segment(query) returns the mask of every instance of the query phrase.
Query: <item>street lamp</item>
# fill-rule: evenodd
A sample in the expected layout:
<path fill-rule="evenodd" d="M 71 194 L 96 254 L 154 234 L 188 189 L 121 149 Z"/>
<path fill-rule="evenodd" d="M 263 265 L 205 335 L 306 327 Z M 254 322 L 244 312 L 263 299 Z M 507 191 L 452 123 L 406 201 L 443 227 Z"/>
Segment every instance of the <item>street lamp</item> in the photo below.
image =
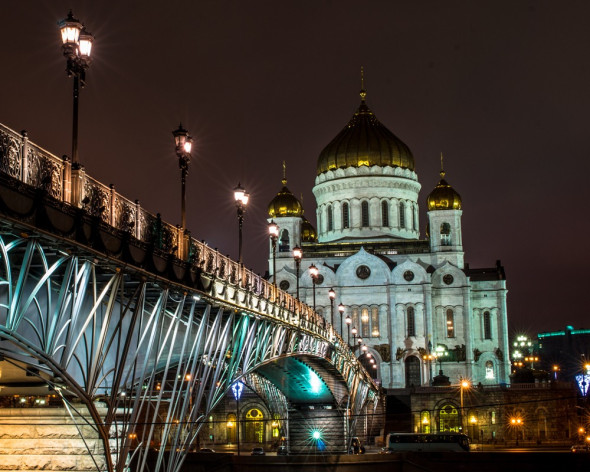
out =
<path fill-rule="evenodd" d="M 239 435 L 240 419 L 239 402 L 244 389 L 244 385 L 240 380 L 234 382 L 231 387 L 233 395 L 236 401 L 236 413 L 237 411 L 236 420 L 236 431 L 237 449 L 238 457 L 240 454 L 240 439 Z"/>
<path fill-rule="evenodd" d="M 295 262 L 296 268 L 296 297 L 298 301 L 299 299 L 299 282 L 300 266 L 301 260 L 303 255 L 302 250 L 300 247 L 297 246 L 293 248 L 293 257 Z"/>
<path fill-rule="evenodd" d="M 242 231 L 244 215 L 249 198 L 249 194 L 241 186 L 239 182 L 238 185 L 234 190 L 234 196 L 237 210 L 239 235 L 238 261 L 241 265 L 242 261 Z"/>
<path fill-rule="evenodd" d="M 271 241 L 272 252 L 273 272 L 273 284 L 276 285 L 276 249 L 279 232 L 279 228 L 277 224 L 272 220 L 268 225 L 269 234 Z"/>
<path fill-rule="evenodd" d="M 315 313 L 316 307 L 316 298 L 315 291 L 316 281 L 319 274 L 319 271 L 317 267 L 313 264 L 309 267 L 309 272 L 312 280 L 312 284 L 313 304 L 313 309 Z"/>
<path fill-rule="evenodd" d="M 330 288 L 328 293 L 330 301 L 331 311 L 331 322 L 332 328 L 334 325 L 334 318 L 333 320 L 334 314 L 334 302 L 336 295 L 335 291 L 332 289 L 334 288 Z"/>
<path fill-rule="evenodd" d="M 66 70 L 68 77 L 74 77 L 73 90 L 73 116 L 72 139 L 72 164 L 77 167 L 79 163 L 78 154 L 78 112 L 79 90 L 80 86 L 85 87 L 85 71 L 89 68 L 91 61 L 90 55 L 94 38 L 85 28 L 83 24 L 77 19 L 73 17 L 71 9 L 67 17 L 58 23 L 61 32 L 62 40 L 62 51 L 67 60 L 67 66 Z"/>
<path fill-rule="evenodd" d="M 355 325 L 351 330 L 353 337 L 353 347 L 356 346 L 356 340 L 358 331 Z"/>
<path fill-rule="evenodd" d="M 178 129 L 172 131 L 174 138 L 176 147 L 176 151 L 179 161 L 179 167 L 181 171 L 181 228 L 186 230 L 186 179 L 190 162 L 192 146 L 192 139 L 188 133 L 188 131 L 182 127 L 180 123 Z"/>
<path fill-rule="evenodd" d="M 345 307 L 341 302 L 338 306 L 338 310 L 341 316 L 340 321 L 341 321 L 340 326 L 340 333 L 343 338 L 343 319 L 345 308 Z"/>
<path fill-rule="evenodd" d="M 348 315 L 347 314 L 345 321 L 345 322 L 347 326 L 348 335 L 347 338 L 347 342 L 350 348 L 350 332 L 352 320 L 350 316 Z"/>
<path fill-rule="evenodd" d="M 460 396 L 461 418 L 461 427 L 463 433 L 464 431 L 464 390 L 469 388 L 471 385 L 469 381 L 465 379 L 462 379 L 460 383 Z"/>

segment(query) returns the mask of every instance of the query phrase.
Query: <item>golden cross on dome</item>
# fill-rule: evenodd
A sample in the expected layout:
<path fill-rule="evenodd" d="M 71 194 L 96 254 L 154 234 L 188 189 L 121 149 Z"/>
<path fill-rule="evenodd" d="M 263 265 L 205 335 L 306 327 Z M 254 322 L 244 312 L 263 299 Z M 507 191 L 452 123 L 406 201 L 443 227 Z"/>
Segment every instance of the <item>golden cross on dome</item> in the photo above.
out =
<path fill-rule="evenodd" d="M 367 93 L 365 89 L 364 82 L 364 68 L 365 67 L 361 66 L 361 87 L 360 96 L 362 101 L 364 102 L 366 97 Z"/>
<path fill-rule="evenodd" d="M 285 185 L 286 185 L 287 181 L 286 176 L 286 163 L 284 160 L 282 164 L 283 166 L 283 175 L 282 184 Z"/>
<path fill-rule="evenodd" d="M 445 175 L 443 163 L 443 155 L 442 150 L 440 154 L 441 164 L 441 168 L 440 172 L 441 178 L 444 178 Z"/>

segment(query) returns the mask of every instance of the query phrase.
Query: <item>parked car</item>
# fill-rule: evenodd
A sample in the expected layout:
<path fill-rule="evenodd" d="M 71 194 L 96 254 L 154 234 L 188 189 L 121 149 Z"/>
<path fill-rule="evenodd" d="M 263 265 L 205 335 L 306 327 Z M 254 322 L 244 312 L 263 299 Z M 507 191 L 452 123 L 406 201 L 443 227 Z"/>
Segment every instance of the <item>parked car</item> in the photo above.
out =
<path fill-rule="evenodd" d="M 261 447 L 256 447 L 252 449 L 251 454 L 252 456 L 261 455 L 265 455 L 265 452 L 263 448 Z"/>
<path fill-rule="evenodd" d="M 211 448 L 200 448 L 199 452 L 206 453 L 213 453 L 216 451 Z"/>
<path fill-rule="evenodd" d="M 576 444 L 571 447 L 571 452 L 575 452 L 579 453 L 580 452 L 589 453 L 590 451 L 590 445 L 588 444 Z"/>

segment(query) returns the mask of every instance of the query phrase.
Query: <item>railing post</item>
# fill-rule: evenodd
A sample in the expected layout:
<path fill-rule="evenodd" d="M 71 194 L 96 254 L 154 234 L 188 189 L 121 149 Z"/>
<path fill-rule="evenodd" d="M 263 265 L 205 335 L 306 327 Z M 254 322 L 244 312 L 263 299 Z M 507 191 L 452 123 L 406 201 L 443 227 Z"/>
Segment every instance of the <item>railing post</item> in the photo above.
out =
<path fill-rule="evenodd" d="M 79 208 L 82 206 L 83 193 L 85 177 L 85 170 L 83 166 L 77 165 L 78 166 L 73 166 L 71 174 L 72 174 L 72 205 Z"/>
<path fill-rule="evenodd" d="M 28 147 L 29 149 L 28 140 L 28 135 L 26 130 L 22 130 L 21 133 L 22 140 L 21 151 L 20 179 L 23 183 L 29 183 L 27 178 L 28 174 Z"/>
<path fill-rule="evenodd" d="M 140 240 L 141 230 L 140 216 L 141 210 L 140 202 L 137 198 L 135 201 L 135 224 L 134 235 L 136 239 Z"/>
<path fill-rule="evenodd" d="M 72 203 L 72 172 L 71 163 L 67 155 L 62 155 L 63 164 L 62 169 L 63 173 L 62 178 L 62 201 L 66 203 Z"/>
<path fill-rule="evenodd" d="M 110 199 L 109 204 L 110 208 L 109 223 L 111 226 L 116 227 L 116 204 L 115 206 L 116 200 L 116 193 L 114 184 L 110 183 L 112 184 L 109 184 L 110 192 Z"/>

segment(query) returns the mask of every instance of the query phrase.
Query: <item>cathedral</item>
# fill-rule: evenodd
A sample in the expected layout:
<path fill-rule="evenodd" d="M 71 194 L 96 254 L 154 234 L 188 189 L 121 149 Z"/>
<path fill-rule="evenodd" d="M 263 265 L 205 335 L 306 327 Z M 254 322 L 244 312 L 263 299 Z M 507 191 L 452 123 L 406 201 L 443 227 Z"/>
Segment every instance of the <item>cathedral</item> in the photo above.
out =
<path fill-rule="evenodd" d="M 441 155 L 441 179 L 427 197 L 427 230 L 424 238 L 420 237 L 419 208 L 420 185 L 411 149 L 379 121 L 366 102 L 366 92 L 362 86 L 359 107 L 345 127 L 319 154 L 313 191 L 316 201 L 317 231 L 306 218 L 301 203 L 288 188 L 284 170 L 281 189 L 268 205 L 268 222 L 278 225 L 278 238 L 269 251 L 269 272 L 279 286 L 316 309 L 342 336 L 377 382 L 386 389 L 457 385 L 461 379 L 469 379 L 473 384 L 492 385 L 508 383 L 510 374 L 505 275 L 499 260 L 489 268 L 473 268 L 465 263 L 462 236 L 462 198 L 446 179 Z"/>

